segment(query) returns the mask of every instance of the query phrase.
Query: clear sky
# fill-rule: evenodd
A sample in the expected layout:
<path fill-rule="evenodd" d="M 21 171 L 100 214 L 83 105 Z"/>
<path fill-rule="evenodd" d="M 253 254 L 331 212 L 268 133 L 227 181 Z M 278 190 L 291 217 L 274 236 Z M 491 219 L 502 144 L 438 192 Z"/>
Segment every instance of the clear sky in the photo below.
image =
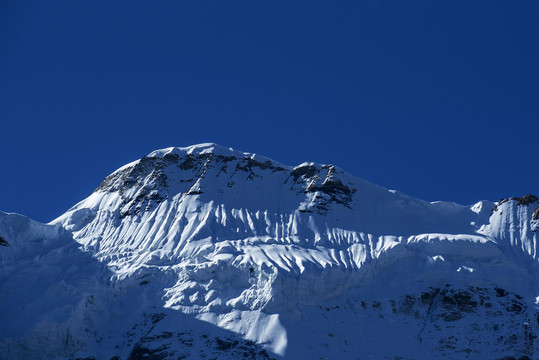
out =
<path fill-rule="evenodd" d="M 309 161 L 334 164 L 363 179 L 428 200 L 448 200 L 470 205 L 478 200 L 539 193 L 539 20 L 539 2 L 533 1 L 157 1 L 13 1 L 0 1 L 0 114 L 1 134 L 0 211 L 23 213 L 39 221 L 50 221 L 90 194 L 109 172 L 158 148 L 211 142 L 267 156 L 290 166 Z"/>

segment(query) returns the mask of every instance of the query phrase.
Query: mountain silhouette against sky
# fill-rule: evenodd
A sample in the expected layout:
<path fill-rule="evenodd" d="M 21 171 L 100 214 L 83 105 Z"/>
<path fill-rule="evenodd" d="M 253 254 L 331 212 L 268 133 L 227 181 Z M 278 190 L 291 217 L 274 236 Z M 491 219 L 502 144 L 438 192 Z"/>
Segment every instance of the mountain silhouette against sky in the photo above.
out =
<path fill-rule="evenodd" d="M 4 359 L 252 359 L 369 359 L 536 359 L 538 354 L 539 313 L 535 299 L 539 297 L 537 238 L 539 227 L 539 199 L 530 195 L 465 206 L 450 202 L 427 202 L 362 180 L 335 166 L 307 163 L 292 167 L 258 155 L 242 152 L 211 143 L 158 150 L 111 173 L 90 195 L 49 224 L 38 223 L 22 215 L 0 212 L 0 353 Z"/>

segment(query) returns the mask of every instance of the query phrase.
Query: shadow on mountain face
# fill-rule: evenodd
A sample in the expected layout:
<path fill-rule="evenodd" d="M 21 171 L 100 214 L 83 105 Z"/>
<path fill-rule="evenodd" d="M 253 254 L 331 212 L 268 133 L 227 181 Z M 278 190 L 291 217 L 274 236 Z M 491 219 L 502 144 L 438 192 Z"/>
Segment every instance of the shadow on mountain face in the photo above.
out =
<path fill-rule="evenodd" d="M 274 359 L 263 347 L 232 332 L 173 310 L 163 308 L 162 290 L 172 284 L 163 273 L 146 271 L 140 279 L 138 273 L 124 280 L 110 280 L 118 276 L 89 252 L 82 251 L 79 245 L 69 234 L 58 227 L 38 223 L 20 215 L 0 213 L 0 236 L 11 245 L 0 248 L 0 345 L 0 358 L 8 360 L 15 359 L 119 359 L 124 360 L 147 359 Z"/>
<path fill-rule="evenodd" d="M 539 351 L 539 314 L 524 286 L 526 281 L 511 286 L 509 278 L 518 279 L 521 275 L 513 264 L 498 263 L 500 272 L 507 272 L 508 279 L 501 283 L 509 287 L 503 288 L 496 285 L 497 274 L 474 276 L 471 272 L 456 269 L 449 259 L 441 264 L 413 264 L 422 262 L 417 258 L 407 258 L 380 268 L 380 264 L 372 266 L 378 270 L 376 278 L 352 285 L 345 291 L 347 296 L 328 296 L 315 304 L 311 301 L 282 316 L 280 320 L 287 333 L 288 345 L 285 358 L 348 359 L 364 358 L 369 359 L 476 359 L 480 358 L 533 360 Z M 341 281 L 347 282 L 347 272 L 343 271 Z M 367 267 L 353 272 L 371 272 Z"/>
<path fill-rule="evenodd" d="M 145 335 L 132 337 L 125 348 L 129 350 L 126 358 L 115 355 L 122 359 L 132 360 L 153 359 L 157 360 L 196 359 L 245 359 L 262 360 L 277 359 L 260 345 L 245 339 L 240 335 L 195 318 L 170 309 L 164 309 L 162 313 L 152 314 L 144 314 L 145 318 L 143 322 L 134 324 L 133 331 L 144 329 Z M 124 349 L 123 354 L 127 354 Z"/>

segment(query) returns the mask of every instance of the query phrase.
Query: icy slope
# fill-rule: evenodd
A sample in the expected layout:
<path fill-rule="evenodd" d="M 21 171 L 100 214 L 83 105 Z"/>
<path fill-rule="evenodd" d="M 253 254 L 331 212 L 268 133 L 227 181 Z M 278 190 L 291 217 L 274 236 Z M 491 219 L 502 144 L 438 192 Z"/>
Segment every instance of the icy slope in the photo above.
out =
<path fill-rule="evenodd" d="M 157 151 L 138 161 L 121 168 L 106 179 L 92 195 L 55 221 L 75 233 L 78 241 L 97 252 L 98 256 L 122 255 L 115 260 L 137 266 L 150 262 L 176 261 L 185 257 L 194 258 L 200 251 L 215 250 L 215 243 L 239 241 L 244 245 L 266 245 L 275 244 L 297 248 L 316 246 L 344 250 L 355 244 L 362 244 L 373 248 L 365 253 L 368 258 L 376 248 L 383 247 L 399 237 L 425 233 L 473 234 L 483 224 L 487 222 L 492 205 L 477 204 L 488 208 L 479 211 L 452 203 L 428 203 L 394 191 L 390 191 L 349 175 L 332 165 L 326 166 L 306 163 L 294 168 L 286 167 L 262 157 L 242 153 L 209 144 L 185 148 L 173 148 Z M 337 258 L 328 261 L 347 267 L 357 267 L 363 260 Z M 298 267 L 297 263 L 289 266 L 268 254 L 261 257 L 268 263 L 276 262 L 282 268 Z"/>
<path fill-rule="evenodd" d="M 72 359 L 76 358 L 95 359 L 164 359 L 157 352 L 147 348 L 148 344 L 166 348 L 166 354 L 172 358 L 203 358 L 238 359 L 244 354 L 253 359 L 270 359 L 269 355 L 262 347 L 235 334 L 188 317 L 178 312 L 163 308 L 160 298 L 164 283 L 148 284 L 145 279 L 150 271 L 119 282 L 113 281 L 113 273 L 89 254 L 81 250 L 70 234 L 59 226 L 40 224 L 18 214 L 0 213 L 0 359 Z"/>
<path fill-rule="evenodd" d="M 469 207 L 445 202 L 430 203 L 380 187 L 350 175 L 335 166 L 308 163 L 291 168 L 261 156 L 235 151 L 211 143 L 189 147 L 161 149 L 121 168 L 105 179 L 95 192 L 49 225 L 37 225 L 27 234 L 51 234 L 72 247 L 73 251 L 50 251 L 72 259 L 83 257 L 89 266 L 73 272 L 88 274 L 98 283 L 76 285 L 78 293 L 93 296 L 103 306 L 87 315 L 94 323 L 87 327 L 106 340 L 81 342 L 85 335 L 77 332 L 78 347 L 65 348 L 62 356 L 131 357 L 153 352 L 156 358 L 201 358 L 200 351 L 245 358 L 265 357 L 351 359 L 368 357 L 401 359 L 539 357 L 537 341 L 538 321 L 535 300 L 538 295 L 537 258 L 538 201 L 532 196 L 503 200 L 495 204 L 483 201 Z M 24 243 L 33 237 L 6 230 L 14 227 L 11 220 L 0 222 L 0 236 L 8 243 Z M 33 260 L 25 252 L 1 247 L 2 270 L 16 255 L 40 265 L 41 259 Z M 3 350 L 36 338 L 21 334 L 17 339 L 4 337 Z M 70 261 L 66 260 L 62 266 L 49 270 L 62 279 Z M 13 297 L 25 292 L 13 286 Z M 28 323 L 21 327 L 31 331 L 36 324 Z M 58 326 L 69 326 L 65 319 L 58 319 Z M 230 355 L 239 349 L 250 349 L 239 355 Z M 144 334 L 129 329 L 146 329 Z M 82 246 L 79 250 L 70 235 Z"/>
<path fill-rule="evenodd" d="M 89 312 L 94 318 L 95 294 L 101 294 L 100 283 L 106 284 L 110 276 L 105 266 L 97 263 L 90 254 L 81 252 L 69 233 L 59 226 L 40 224 L 20 215 L 0 213 L 0 236 L 4 241 L 0 253 L 0 324 L 0 338 L 1 358 L 11 359 L 24 358 L 38 358 L 37 354 L 43 354 L 43 348 L 51 356 L 60 356 L 68 354 L 82 346 L 94 342 L 94 329 L 88 317 Z"/>

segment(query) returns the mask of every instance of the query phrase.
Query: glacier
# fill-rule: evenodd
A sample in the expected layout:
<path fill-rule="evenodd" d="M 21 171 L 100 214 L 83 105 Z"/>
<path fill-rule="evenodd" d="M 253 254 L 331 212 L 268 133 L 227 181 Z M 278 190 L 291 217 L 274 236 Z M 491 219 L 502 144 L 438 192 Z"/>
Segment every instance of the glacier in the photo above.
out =
<path fill-rule="evenodd" d="M 8 359 L 298 359 L 539 359 L 539 299 L 537 237 L 539 229 L 539 200 L 533 195 L 462 205 L 450 202 L 427 202 L 393 190 L 389 190 L 349 174 L 336 166 L 305 163 L 292 167 L 267 158 L 213 144 L 158 150 L 115 171 L 88 197 L 48 224 L 41 224 L 19 214 L 0 213 L 0 359 Z"/>

